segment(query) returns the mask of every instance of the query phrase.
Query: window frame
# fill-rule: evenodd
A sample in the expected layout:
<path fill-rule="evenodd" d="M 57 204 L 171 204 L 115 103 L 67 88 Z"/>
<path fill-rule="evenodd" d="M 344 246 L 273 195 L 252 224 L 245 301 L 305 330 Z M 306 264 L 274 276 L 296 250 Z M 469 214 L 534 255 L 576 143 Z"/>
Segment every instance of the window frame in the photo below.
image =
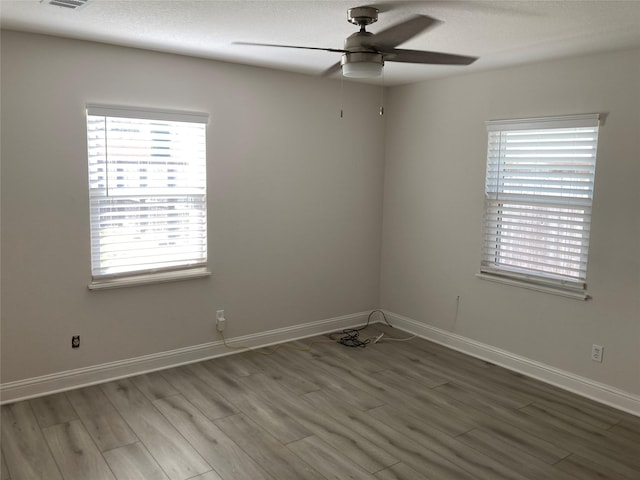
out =
<path fill-rule="evenodd" d="M 206 140 L 209 117 L 207 113 L 171 110 L 154 108 L 91 104 L 86 104 L 87 159 L 90 208 L 89 216 L 91 231 L 91 281 L 87 287 L 91 290 L 133 286 L 206 277 L 210 276 L 207 265 L 208 259 L 207 236 L 207 209 Z M 118 207 L 117 199 L 132 196 L 142 200 L 140 204 L 150 200 L 170 197 L 200 212 L 199 237 L 204 244 L 197 255 L 185 260 L 177 260 L 177 252 L 173 252 L 172 264 L 161 266 L 151 262 L 145 267 L 136 267 L 134 262 L 121 265 L 125 270 L 106 272 L 101 253 L 95 245 L 105 227 L 100 225 L 101 213 L 97 213 L 96 205 L 106 205 L 113 201 L 112 212 Z M 134 122 L 149 121 L 141 125 L 152 128 L 153 122 L 180 122 L 187 126 L 194 126 L 201 150 L 194 162 L 184 161 L 182 157 L 176 157 L 183 168 L 199 168 L 198 179 L 191 187 L 187 186 L 176 191 L 171 190 L 172 185 L 162 185 L 165 180 L 146 191 L 147 184 L 134 187 L 127 186 L 132 193 L 120 192 L 121 185 L 110 187 L 108 167 L 110 165 L 107 120 L 117 118 Z M 96 148 L 90 135 L 90 121 L 91 117 L 105 117 L 104 154 L 98 155 L 103 159 L 95 160 L 96 156 L 90 149 Z M 167 236 L 170 223 L 172 231 L 171 235 L 175 238 L 175 219 L 168 219 L 175 216 L 176 205 L 168 203 L 165 210 L 156 210 L 148 215 L 166 212 L 172 212 L 161 225 Z M 104 164 L 104 185 L 96 183 L 95 174 L 99 163 Z M 142 217 L 148 208 L 132 209 L 132 215 Z M 138 164 L 134 162 L 134 174 L 143 174 L 143 169 L 136 170 Z M 144 137 L 145 142 L 153 142 L 152 138 Z M 172 171 L 165 165 L 165 170 L 157 170 L 167 172 Z M 174 124 L 176 130 L 180 130 L 179 124 Z M 133 137 L 124 140 L 133 143 Z M 150 153 L 149 159 L 157 156 Z M 186 226 L 180 231 L 189 230 Z M 145 145 L 156 145 L 156 143 L 149 143 Z M 193 159 L 190 152 L 188 159 Z M 185 248 L 177 245 L 176 249 Z M 146 167 L 152 162 L 148 161 Z"/>
<path fill-rule="evenodd" d="M 588 298 L 586 281 L 590 232 L 600 118 L 599 114 L 580 115 L 487 121 L 488 141 L 486 167 L 481 264 L 477 276 L 484 279 L 543 292 L 585 300 Z M 537 165 L 529 160 L 519 160 L 507 158 L 504 135 L 517 136 L 537 132 L 541 135 L 563 133 L 570 129 L 595 129 L 594 138 L 584 151 L 590 153 L 589 160 L 577 162 L 578 167 L 566 167 L 560 176 L 552 165 L 553 160 L 544 160 L 545 147 L 535 146 L 535 154 L 528 150 L 526 154 L 534 155 Z M 543 246 L 536 246 L 544 267 L 534 268 L 533 254 L 529 257 L 521 251 L 516 253 L 525 256 L 521 263 L 529 263 L 530 268 L 500 262 L 499 258 L 507 253 L 510 247 L 501 244 L 516 237 L 516 243 L 534 242 L 519 231 L 519 226 L 502 220 L 510 215 L 523 215 L 517 209 L 524 211 L 524 216 L 528 216 L 527 209 L 534 212 L 542 227 L 533 231 L 535 235 L 545 237 L 549 232 L 549 224 L 556 222 L 555 228 L 562 231 L 571 223 L 577 223 L 577 229 L 581 234 L 571 247 L 575 252 L 570 253 L 579 260 L 570 260 L 571 267 L 562 268 L 561 251 L 551 249 L 573 239 L 572 232 L 559 235 L 563 240 L 556 242 L 546 238 L 540 242 Z M 531 164 L 541 180 L 531 180 L 535 173 L 513 173 L 520 166 L 519 161 Z M 545 188 L 568 190 L 539 196 Z M 541 268 L 564 270 L 562 274 L 546 272 Z M 499 153 L 492 144 L 492 137 L 498 137 Z M 551 252 L 558 254 L 557 258 L 546 256 Z M 501 166 L 507 173 L 500 177 Z M 574 173 L 578 169 L 584 168 L 586 172 Z M 536 186 L 524 187 L 528 181 Z M 581 184 L 575 187 L 579 175 Z M 577 195 L 574 188 L 582 189 Z M 509 232 L 510 226 L 516 232 Z"/>

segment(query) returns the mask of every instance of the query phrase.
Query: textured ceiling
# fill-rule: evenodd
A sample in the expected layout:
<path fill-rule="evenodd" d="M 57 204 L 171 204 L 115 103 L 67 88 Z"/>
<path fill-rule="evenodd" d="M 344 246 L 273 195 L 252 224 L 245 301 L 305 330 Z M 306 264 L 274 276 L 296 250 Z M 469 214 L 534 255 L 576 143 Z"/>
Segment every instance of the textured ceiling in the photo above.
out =
<path fill-rule="evenodd" d="M 316 75 L 340 59 L 340 53 L 234 45 L 234 41 L 270 43 L 342 49 L 344 38 L 357 29 L 346 21 L 346 9 L 362 5 L 377 5 L 381 11 L 378 22 L 368 29 L 374 33 L 417 13 L 431 16 L 444 22 L 406 43 L 401 48 L 438 51 L 481 57 L 474 65 L 463 67 L 417 65 L 386 62 L 383 82 L 387 85 L 397 85 L 464 72 L 484 70 L 529 62 L 640 45 L 640 1 L 590 0 L 529 1 L 487 0 L 393 1 L 362 3 L 355 1 L 257 1 L 229 0 L 225 1 L 195 0 L 89 0 L 85 6 L 75 10 L 49 5 L 47 0 L 0 0 L 1 28 L 34 32 L 175 53 Z"/>

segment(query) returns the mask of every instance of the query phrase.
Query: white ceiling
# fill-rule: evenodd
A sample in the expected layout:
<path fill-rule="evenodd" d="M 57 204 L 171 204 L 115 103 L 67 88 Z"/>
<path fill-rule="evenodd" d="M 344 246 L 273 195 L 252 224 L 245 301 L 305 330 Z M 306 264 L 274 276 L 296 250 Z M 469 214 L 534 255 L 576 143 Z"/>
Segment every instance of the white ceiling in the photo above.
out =
<path fill-rule="evenodd" d="M 377 5 L 381 11 L 378 22 L 367 29 L 374 33 L 406 19 L 413 14 L 430 15 L 443 23 L 405 43 L 400 47 L 481 57 L 474 65 L 463 67 L 421 65 L 386 62 L 384 77 L 384 85 L 397 85 L 464 72 L 476 71 L 572 55 L 636 46 L 640 46 L 640 0 L 530 0 L 526 1 L 492 0 L 386 1 L 382 2 L 315 0 L 261 1 L 229 0 L 90 0 L 81 8 L 73 10 L 48 4 L 49 0 L 0 0 L 0 24 L 2 28 L 40 33 L 181 54 L 316 75 L 340 60 L 340 53 L 234 45 L 234 41 L 269 43 L 342 49 L 344 38 L 358 29 L 346 21 L 346 10 L 354 6 Z"/>

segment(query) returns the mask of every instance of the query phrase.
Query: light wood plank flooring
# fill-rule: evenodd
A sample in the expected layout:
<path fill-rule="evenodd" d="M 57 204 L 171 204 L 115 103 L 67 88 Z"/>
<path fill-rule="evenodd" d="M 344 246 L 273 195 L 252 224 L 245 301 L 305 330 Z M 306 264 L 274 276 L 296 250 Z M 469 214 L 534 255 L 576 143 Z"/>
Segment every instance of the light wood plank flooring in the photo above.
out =
<path fill-rule="evenodd" d="M 235 355 L 2 406 L 2 451 L 1 480 L 339 480 L 543 480 L 640 479 L 640 419 L 523 376 L 420 339 L 403 342 L 385 341 L 362 348 L 348 348 L 322 337 L 286 345 L 299 348 L 313 340 L 323 340 L 308 351 L 282 347 L 270 356 L 246 351 Z M 389 337 L 408 337 L 405 333 L 375 324 L 363 336 L 384 332 Z"/>

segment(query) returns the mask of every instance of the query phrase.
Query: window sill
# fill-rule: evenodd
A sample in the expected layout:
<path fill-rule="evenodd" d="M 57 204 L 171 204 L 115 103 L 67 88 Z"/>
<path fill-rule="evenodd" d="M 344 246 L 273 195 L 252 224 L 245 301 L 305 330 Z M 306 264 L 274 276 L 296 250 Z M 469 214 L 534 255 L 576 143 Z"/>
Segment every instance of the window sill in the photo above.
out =
<path fill-rule="evenodd" d="M 138 286 L 145 285 L 162 283 L 202 278 L 211 276 L 211 272 L 202 267 L 195 269 L 191 269 L 149 274 L 126 276 L 110 279 L 92 281 L 88 286 L 88 290 L 97 290 Z"/>
<path fill-rule="evenodd" d="M 475 277 L 485 280 L 508 285 L 545 293 L 581 300 L 586 300 L 591 297 L 585 291 L 572 291 L 560 288 L 553 287 L 511 278 L 503 276 L 480 272 Z"/>

